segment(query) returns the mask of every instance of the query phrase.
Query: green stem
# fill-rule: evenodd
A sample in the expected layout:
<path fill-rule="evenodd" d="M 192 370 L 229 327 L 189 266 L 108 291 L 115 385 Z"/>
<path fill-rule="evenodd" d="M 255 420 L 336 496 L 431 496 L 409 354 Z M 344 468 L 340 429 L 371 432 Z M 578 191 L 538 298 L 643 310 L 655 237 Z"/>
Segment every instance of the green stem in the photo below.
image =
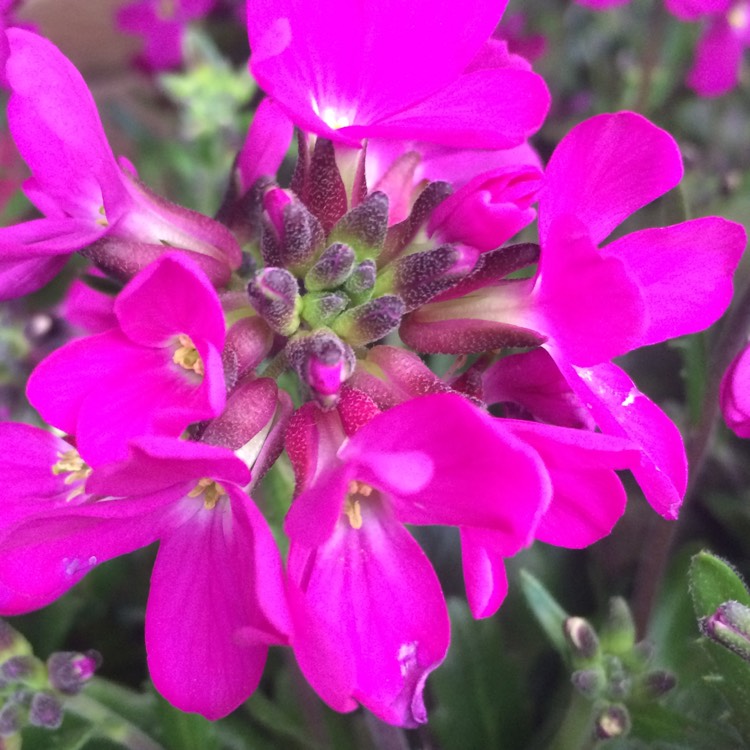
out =
<path fill-rule="evenodd" d="M 80 694 L 66 701 L 65 708 L 90 722 L 96 730 L 97 734 L 123 746 L 129 750 L 166 750 L 163 746 L 159 744 L 137 727 L 117 713 L 85 694 Z"/>
<path fill-rule="evenodd" d="M 555 736 L 549 746 L 549 750 L 591 750 L 597 745 L 593 730 L 593 712 L 594 704 L 578 692 L 574 692 L 572 696 L 562 722 Z"/>

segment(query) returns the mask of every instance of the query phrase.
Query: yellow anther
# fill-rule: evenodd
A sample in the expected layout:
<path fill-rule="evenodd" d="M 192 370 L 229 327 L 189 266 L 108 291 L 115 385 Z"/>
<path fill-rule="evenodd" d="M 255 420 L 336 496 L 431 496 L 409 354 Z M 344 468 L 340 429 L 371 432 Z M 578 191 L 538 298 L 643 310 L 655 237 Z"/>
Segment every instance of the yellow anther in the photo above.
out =
<path fill-rule="evenodd" d="M 192 341 L 190 337 L 184 334 L 180 334 L 177 338 L 178 347 L 174 353 L 173 358 L 173 362 L 185 369 L 192 371 L 201 376 L 205 375 L 204 363 L 198 351 Z"/>
<path fill-rule="evenodd" d="M 358 494 L 364 497 L 369 497 L 374 489 L 366 484 L 362 482 L 356 480 L 352 480 L 349 484 L 349 488 L 348 489 L 349 495 L 356 495 Z"/>
<path fill-rule="evenodd" d="M 192 498 L 204 495 L 204 507 L 209 510 L 213 510 L 221 498 L 227 495 L 226 491 L 222 485 L 211 479 L 207 478 L 203 478 L 198 483 L 187 495 Z"/>
<path fill-rule="evenodd" d="M 97 219 L 95 223 L 101 226 L 106 227 L 110 225 L 107 219 L 106 214 L 105 208 L 103 205 L 99 207 L 99 213 L 102 217 L 101 219 Z"/>
<path fill-rule="evenodd" d="M 360 500 L 354 499 L 350 496 L 348 496 L 345 501 L 344 512 L 348 519 L 351 527 L 357 530 L 361 528 L 363 524 L 363 520 L 361 510 Z"/>
<path fill-rule="evenodd" d="M 50 467 L 53 475 L 58 476 L 62 474 L 67 474 L 63 480 L 65 485 L 70 485 L 76 482 L 83 482 L 92 474 L 92 469 L 86 465 L 76 450 L 71 448 L 70 450 L 58 453 L 58 461 Z M 69 501 L 85 492 L 84 484 L 81 484 L 69 493 L 66 500 Z"/>

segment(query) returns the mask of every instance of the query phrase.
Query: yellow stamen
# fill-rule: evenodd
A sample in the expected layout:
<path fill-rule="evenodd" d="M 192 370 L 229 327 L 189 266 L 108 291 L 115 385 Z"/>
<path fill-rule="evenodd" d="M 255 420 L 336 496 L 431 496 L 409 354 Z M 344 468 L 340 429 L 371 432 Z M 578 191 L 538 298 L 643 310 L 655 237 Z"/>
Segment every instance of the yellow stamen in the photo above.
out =
<path fill-rule="evenodd" d="M 373 488 L 366 484 L 353 479 L 349 484 L 347 497 L 344 506 L 344 513 L 347 517 L 352 528 L 357 530 L 361 528 L 363 524 L 363 520 L 360 499 L 368 498 L 373 493 Z"/>
<path fill-rule="evenodd" d="M 103 218 L 97 219 L 95 223 L 101 226 L 106 227 L 110 225 L 107 219 L 106 214 L 105 208 L 102 204 L 99 209 L 99 212 Z"/>
<path fill-rule="evenodd" d="M 202 377 L 205 373 L 204 364 L 200 355 L 190 337 L 184 334 L 180 334 L 177 338 L 178 347 L 174 353 L 173 358 L 173 362 L 178 365 L 187 370 L 192 371 Z"/>
<path fill-rule="evenodd" d="M 85 464 L 76 449 L 71 448 L 70 450 L 58 453 L 58 461 L 50 467 L 53 475 L 58 476 L 62 474 L 67 474 L 63 480 L 65 485 L 70 485 L 76 482 L 83 482 L 92 474 L 92 469 Z M 65 501 L 69 501 L 85 492 L 84 484 L 82 484 L 70 491 Z"/>
<path fill-rule="evenodd" d="M 213 510 L 221 498 L 227 495 L 226 491 L 222 485 L 209 478 L 203 478 L 198 483 L 187 495 L 192 498 L 204 495 L 204 507 L 209 510 Z"/>

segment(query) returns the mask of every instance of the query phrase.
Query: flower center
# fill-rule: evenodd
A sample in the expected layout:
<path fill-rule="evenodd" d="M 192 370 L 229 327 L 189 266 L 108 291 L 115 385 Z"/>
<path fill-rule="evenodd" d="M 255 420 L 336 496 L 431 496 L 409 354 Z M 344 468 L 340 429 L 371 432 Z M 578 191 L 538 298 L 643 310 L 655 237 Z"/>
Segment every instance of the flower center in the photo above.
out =
<path fill-rule="evenodd" d="M 735 5 L 728 13 L 727 19 L 730 26 L 737 30 L 744 30 L 750 23 L 750 6 L 746 3 L 742 2 Z"/>
<path fill-rule="evenodd" d="M 180 334 L 177 338 L 178 347 L 174 353 L 173 358 L 174 363 L 187 370 L 192 371 L 202 377 L 205 373 L 204 364 L 202 359 L 191 338 L 184 334 Z"/>
<path fill-rule="evenodd" d="M 92 474 L 92 469 L 87 466 L 76 449 L 72 448 L 64 452 L 58 452 L 58 461 L 52 465 L 51 470 L 53 475 L 58 476 L 65 473 L 64 484 L 70 485 L 76 482 L 81 482 L 81 484 L 72 490 L 65 499 L 69 501 L 85 492 L 85 480 Z"/>
<path fill-rule="evenodd" d="M 198 483 L 188 494 L 188 497 L 194 498 L 203 495 L 204 507 L 209 510 L 214 509 L 221 498 L 227 495 L 226 491 L 221 484 L 209 478 L 203 478 Z"/>
<path fill-rule="evenodd" d="M 361 529 L 363 522 L 360 500 L 369 497 L 374 489 L 367 484 L 354 480 L 349 483 L 348 494 L 345 500 L 344 509 L 344 513 L 348 518 L 350 525 L 353 529 Z"/>

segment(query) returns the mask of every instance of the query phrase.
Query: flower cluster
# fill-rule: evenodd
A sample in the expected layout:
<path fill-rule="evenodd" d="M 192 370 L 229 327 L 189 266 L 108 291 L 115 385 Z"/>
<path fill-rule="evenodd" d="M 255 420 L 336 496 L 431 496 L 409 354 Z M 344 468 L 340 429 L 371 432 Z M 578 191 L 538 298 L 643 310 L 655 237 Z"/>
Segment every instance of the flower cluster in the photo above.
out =
<path fill-rule="evenodd" d="M 617 470 L 630 470 L 656 512 L 676 519 L 686 487 L 687 459 L 677 426 L 611 360 L 634 349 L 705 329 L 727 308 L 746 233 L 735 223 L 714 216 L 610 237 L 627 217 L 676 186 L 682 175 L 681 155 L 672 137 L 637 113 L 602 114 L 578 125 L 561 141 L 545 168 L 527 140 L 542 124 L 550 102 L 545 83 L 529 64 L 492 36 L 505 3 L 379 2 L 248 0 L 251 72 L 265 91 L 215 219 L 173 204 L 142 184 L 132 163 L 114 158 L 86 84 L 69 61 L 48 41 L 25 29 L 5 31 L 9 129 L 32 174 L 23 189 L 42 217 L 0 230 L 0 300 L 28 294 L 55 277 L 74 252 L 90 263 L 91 288 L 74 284 L 64 308 L 76 334 L 40 362 L 28 380 L 27 398 L 54 432 L 15 422 L 0 422 L 0 470 L 6 495 L 0 526 L 0 613 L 16 614 L 46 606 L 105 560 L 159 542 L 146 613 L 146 645 L 153 684 L 175 706 L 216 719 L 238 707 L 258 686 L 269 645 L 289 646 L 312 688 L 334 709 L 348 712 L 361 704 L 387 722 L 411 728 L 426 720 L 424 681 L 445 657 L 450 637 L 446 601 L 432 565 L 406 526 L 439 525 L 458 529 L 467 599 L 476 618 L 494 614 L 508 591 L 504 561 L 535 542 L 582 548 L 608 535 L 625 510 L 626 494 Z M 294 469 L 294 498 L 285 520 L 287 561 L 253 495 L 284 452 Z M 288 188 L 275 179 L 297 127 L 298 161 Z M 456 355 L 452 368 L 440 378 L 419 355 Z M 535 223 L 538 242 L 512 242 L 516 234 Z"/>

